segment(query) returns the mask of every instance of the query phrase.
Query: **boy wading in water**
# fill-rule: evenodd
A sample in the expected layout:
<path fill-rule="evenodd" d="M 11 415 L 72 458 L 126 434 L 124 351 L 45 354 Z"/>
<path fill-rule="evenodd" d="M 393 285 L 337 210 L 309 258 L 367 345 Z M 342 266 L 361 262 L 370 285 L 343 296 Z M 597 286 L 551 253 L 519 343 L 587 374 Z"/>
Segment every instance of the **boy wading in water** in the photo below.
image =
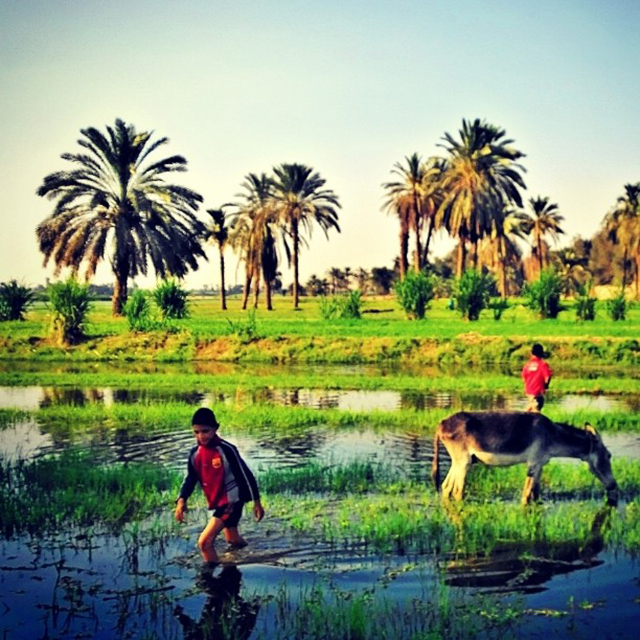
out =
<path fill-rule="evenodd" d="M 525 393 L 529 401 L 526 410 L 530 412 L 540 412 L 544 404 L 544 395 L 549 386 L 552 375 L 552 371 L 544 359 L 544 351 L 541 344 L 536 343 L 532 345 L 531 353 L 531 357 L 522 369 L 522 376 L 525 387 Z"/>
<path fill-rule="evenodd" d="M 237 548 L 246 546 L 246 542 L 239 533 L 238 526 L 245 502 L 253 502 L 253 513 L 258 522 L 264 517 L 264 510 L 261 504 L 257 482 L 254 476 L 234 446 L 217 435 L 219 425 L 213 412 L 207 408 L 200 408 L 195 413 L 192 420 L 192 427 L 198 443 L 191 451 L 188 460 L 187 475 L 181 487 L 175 510 L 175 518 L 180 522 L 184 522 L 187 500 L 191 495 L 197 483 L 201 483 L 207 502 L 208 508 L 214 512 L 212 518 L 199 536 L 198 543 L 203 559 L 207 563 L 214 563 L 218 561 L 214 545 L 215 539 L 222 530 L 227 542 Z"/>

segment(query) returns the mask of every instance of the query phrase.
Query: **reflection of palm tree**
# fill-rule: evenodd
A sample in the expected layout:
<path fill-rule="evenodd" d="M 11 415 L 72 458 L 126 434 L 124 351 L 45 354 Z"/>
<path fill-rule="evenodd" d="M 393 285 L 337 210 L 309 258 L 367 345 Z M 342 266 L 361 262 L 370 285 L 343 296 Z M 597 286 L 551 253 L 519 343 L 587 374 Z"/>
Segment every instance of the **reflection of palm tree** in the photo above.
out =
<path fill-rule="evenodd" d="M 511 147 L 512 140 L 504 139 L 505 131 L 483 121 L 477 119 L 471 122 L 463 120 L 462 128 L 459 132 L 460 142 L 445 132 L 442 146 L 450 153 L 442 175 L 441 186 L 444 195 L 437 214 L 438 224 L 448 230 L 451 235 L 459 239 L 457 267 L 456 275 L 460 277 L 465 267 L 466 253 L 466 243 L 470 241 L 474 249 L 474 258 L 477 263 L 477 243 L 485 235 L 490 232 L 496 220 L 502 216 L 505 206 L 511 203 L 522 206 L 519 188 L 526 188 L 520 172 L 525 170 L 516 162 L 525 155 Z"/>
<path fill-rule="evenodd" d="M 533 251 L 537 256 L 540 272 L 544 269 L 545 265 L 546 244 L 544 242 L 545 236 L 550 236 L 552 240 L 557 241 L 559 235 L 565 233 L 560 225 L 564 219 L 559 213 L 557 204 L 549 203 L 549 198 L 537 196 L 539 197 L 529 199 L 531 213 L 526 214 L 527 218 L 524 224 L 524 229 L 527 234 L 532 237 L 532 243 Z"/>
<path fill-rule="evenodd" d="M 84 151 L 76 154 L 63 154 L 62 158 L 75 164 L 75 169 L 48 174 L 36 194 L 58 201 L 53 213 L 36 228 L 40 251 L 45 254 L 45 263 L 52 258 L 58 271 L 66 265 L 76 271 L 85 263 L 87 278 L 94 275 L 106 252 L 115 278 L 112 306 L 113 315 L 119 315 L 127 298 L 128 280 L 140 274 L 147 275 L 147 263 L 149 259 L 157 275 L 164 278 L 168 275 L 185 276 L 189 269 L 197 269 L 197 258 L 206 257 L 200 243 L 206 228 L 195 215 L 202 197 L 190 189 L 164 182 L 164 174 L 185 171 L 187 162 L 182 156 L 176 155 L 149 163 L 146 159 L 158 148 L 169 141 L 166 137 L 151 141 L 152 133 L 138 131 L 118 118 L 113 128 L 107 125 L 107 136 L 93 127 L 81 130 L 82 137 L 78 142 Z"/>
<path fill-rule="evenodd" d="M 294 308 L 299 308 L 299 255 L 302 239 L 301 232 L 306 231 L 310 234 L 314 221 L 328 235 L 328 230 L 334 228 L 340 233 L 337 210 L 340 206 L 338 198 L 332 190 L 325 188 L 326 181 L 310 167 L 296 163 L 292 164 L 283 164 L 274 168 L 275 178 L 273 185 L 273 202 L 277 217 L 282 225 L 288 229 L 292 245 L 292 258 L 294 273 L 293 288 Z"/>

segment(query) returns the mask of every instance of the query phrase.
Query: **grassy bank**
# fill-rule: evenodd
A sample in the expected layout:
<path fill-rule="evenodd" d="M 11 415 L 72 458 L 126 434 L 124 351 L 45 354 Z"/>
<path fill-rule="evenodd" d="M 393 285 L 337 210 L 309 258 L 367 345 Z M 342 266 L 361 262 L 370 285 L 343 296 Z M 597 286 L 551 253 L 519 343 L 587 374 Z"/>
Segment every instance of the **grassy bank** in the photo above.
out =
<path fill-rule="evenodd" d="M 0 358 L 93 361 L 185 361 L 200 360 L 292 363 L 355 363 L 394 362 L 432 364 L 519 362 L 527 355 L 532 341 L 542 341 L 556 361 L 589 364 L 640 364 L 640 309 L 633 308 L 624 322 L 612 322 L 601 308 L 595 322 L 578 322 L 570 308 L 554 320 L 541 320 L 520 304 L 512 304 L 499 322 L 488 315 L 471 324 L 447 308 L 445 300 L 436 301 L 424 321 L 407 321 L 392 299 L 366 300 L 362 319 L 349 321 L 323 320 L 317 299 L 304 299 L 300 311 L 295 312 L 282 301 L 272 313 L 260 309 L 254 316 L 241 310 L 238 299 L 231 300 L 229 312 L 219 311 L 216 300 L 194 300 L 190 318 L 179 323 L 176 332 L 129 333 L 124 318 L 111 318 L 107 303 L 96 303 L 90 318 L 88 337 L 79 345 L 62 349 L 48 338 L 47 310 L 42 306 L 30 312 L 27 322 L 0 323 Z"/>

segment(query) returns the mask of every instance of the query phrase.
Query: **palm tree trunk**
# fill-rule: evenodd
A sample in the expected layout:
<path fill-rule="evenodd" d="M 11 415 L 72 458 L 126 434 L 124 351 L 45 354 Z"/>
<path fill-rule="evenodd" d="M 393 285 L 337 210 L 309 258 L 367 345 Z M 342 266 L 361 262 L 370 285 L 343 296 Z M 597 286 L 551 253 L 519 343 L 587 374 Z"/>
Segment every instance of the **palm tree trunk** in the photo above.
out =
<path fill-rule="evenodd" d="M 429 218 L 428 230 L 423 252 L 423 256 L 422 263 L 425 267 L 428 263 L 428 257 L 431 239 L 434 227 L 434 215 L 431 215 Z"/>
<path fill-rule="evenodd" d="M 539 261 L 539 277 L 544 267 L 544 264 L 542 250 L 542 239 L 540 234 L 538 234 L 537 237 L 538 263 Z"/>
<path fill-rule="evenodd" d="M 635 261 L 635 272 L 636 279 L 635 277 L 636 300 L 640 300 L 640 254 L 637 254 Z"/>
<path fill-rule="evenodd" d="M 116 273 L 116 281 L 114 286 L 114 290 L 112 298 L 112 316 L 121 316 L 123 312 L 123 308 L 127 301 L 128 295 L 128 286 L 127 288 L 128 278 L 127 274 L 120 273 Z"/>
<path fill-rule="evenodd" d="M 459 240 L 457 261 L 456 272 L 456 276 L 458 279 L 461 277 L 465 267 L 466 257 L 466 240 L 464 237 L 460 237 Z"/>
<path fill-rule="evenodd" d="M 628 255 L 627 248 L 625 247 L 623 255 L 623 260 L 622 264 L 623 270 L 622 283 L 622 287 L 623 291 L 626 287 L 627 281 L 627 259 Z"/>
<path fill-rule="evenodd" d="M 221 310 L 227 310 L 226 300 L 225 279 L 225 263 L 223 253 L 220 249 L 220 271 L 221 277 L 220 294 Z"/>
<path fill-rule="evenodd" d="M 294 309 L 299 309 L 299 229 L 297 220 L 293 220 L 291 225 L 293 248 L 293 256 L 294 278 L 293 287 Z"/>
<path fill-rule="evenodd" d="M 399 267 L 399 276 L 400 280 L 404 280 L 408 269 L 408 252 L 409 238 L 405 228 L 401 227 L 400 236 L 400 244 Z"/>
<path fill-rule="evenodd" d="M 414 192 L 414 220 L 415 242 L 415 247 L 414 266 L 416 273 L 420 272 L 422 265 L 422 256 L 420 234 L 421 236 L 421 218 L 416 196 Z"/>
<path fill-rule="evenodd" d="M 271 311 L 273 310 L 272 301 L 272 284 L 269 280 L 265 280 L 265 294 L 266 306 L 267 310 Z"/>
<path fill-rule="evenodd" d="M 255 309 L 259 308 L 258 307 L 260 288 L 260 277 L 259 273 L 255 275 L 254 282 L 254 291 L 253 308 Z"/>
<path fill-rule="evenodd" d="M 245 272 L 245 281 L 243 289 L 242 310 L 246 310 L 251 286 L 252 278 L 251 268 L 248 265 Z"/>

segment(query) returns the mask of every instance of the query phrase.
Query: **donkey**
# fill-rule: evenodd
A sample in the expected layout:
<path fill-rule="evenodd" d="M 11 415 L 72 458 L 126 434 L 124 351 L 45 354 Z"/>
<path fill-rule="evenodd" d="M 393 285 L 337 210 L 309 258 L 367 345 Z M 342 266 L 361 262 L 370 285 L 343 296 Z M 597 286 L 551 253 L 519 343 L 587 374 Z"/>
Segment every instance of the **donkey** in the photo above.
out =
<path fill-rule="evenodd" d="M 553 457 L 569 457 L 582 459 L 588 463 L 590 471 L 600 480 L 606 490 L 608 505 L 615 506 L 618 501 L 618 487 L 611 470 L 610 453 L 593 427 L 587 424 L 584 430 L 567 424 L 555 423 L 542 414 L 525 412 L 458 412 L 445 419 L 437 427 L 434 442 L 434 455 L 431 476 L 438 490 L 440 486 L 439 465 L 439 442 L 443 443 L 451 459 L 451 467 L 442 485 L 443 499 L 448 500 L 452 493 L 455 500 L 462 500 L 466 475 L 470 466 L 476 459 L 490 466 L 508 466 L 520 463 L 527 463 L 527 475 L 522 495 L 522 505 L 538 500 L 542 467 Z"/>

